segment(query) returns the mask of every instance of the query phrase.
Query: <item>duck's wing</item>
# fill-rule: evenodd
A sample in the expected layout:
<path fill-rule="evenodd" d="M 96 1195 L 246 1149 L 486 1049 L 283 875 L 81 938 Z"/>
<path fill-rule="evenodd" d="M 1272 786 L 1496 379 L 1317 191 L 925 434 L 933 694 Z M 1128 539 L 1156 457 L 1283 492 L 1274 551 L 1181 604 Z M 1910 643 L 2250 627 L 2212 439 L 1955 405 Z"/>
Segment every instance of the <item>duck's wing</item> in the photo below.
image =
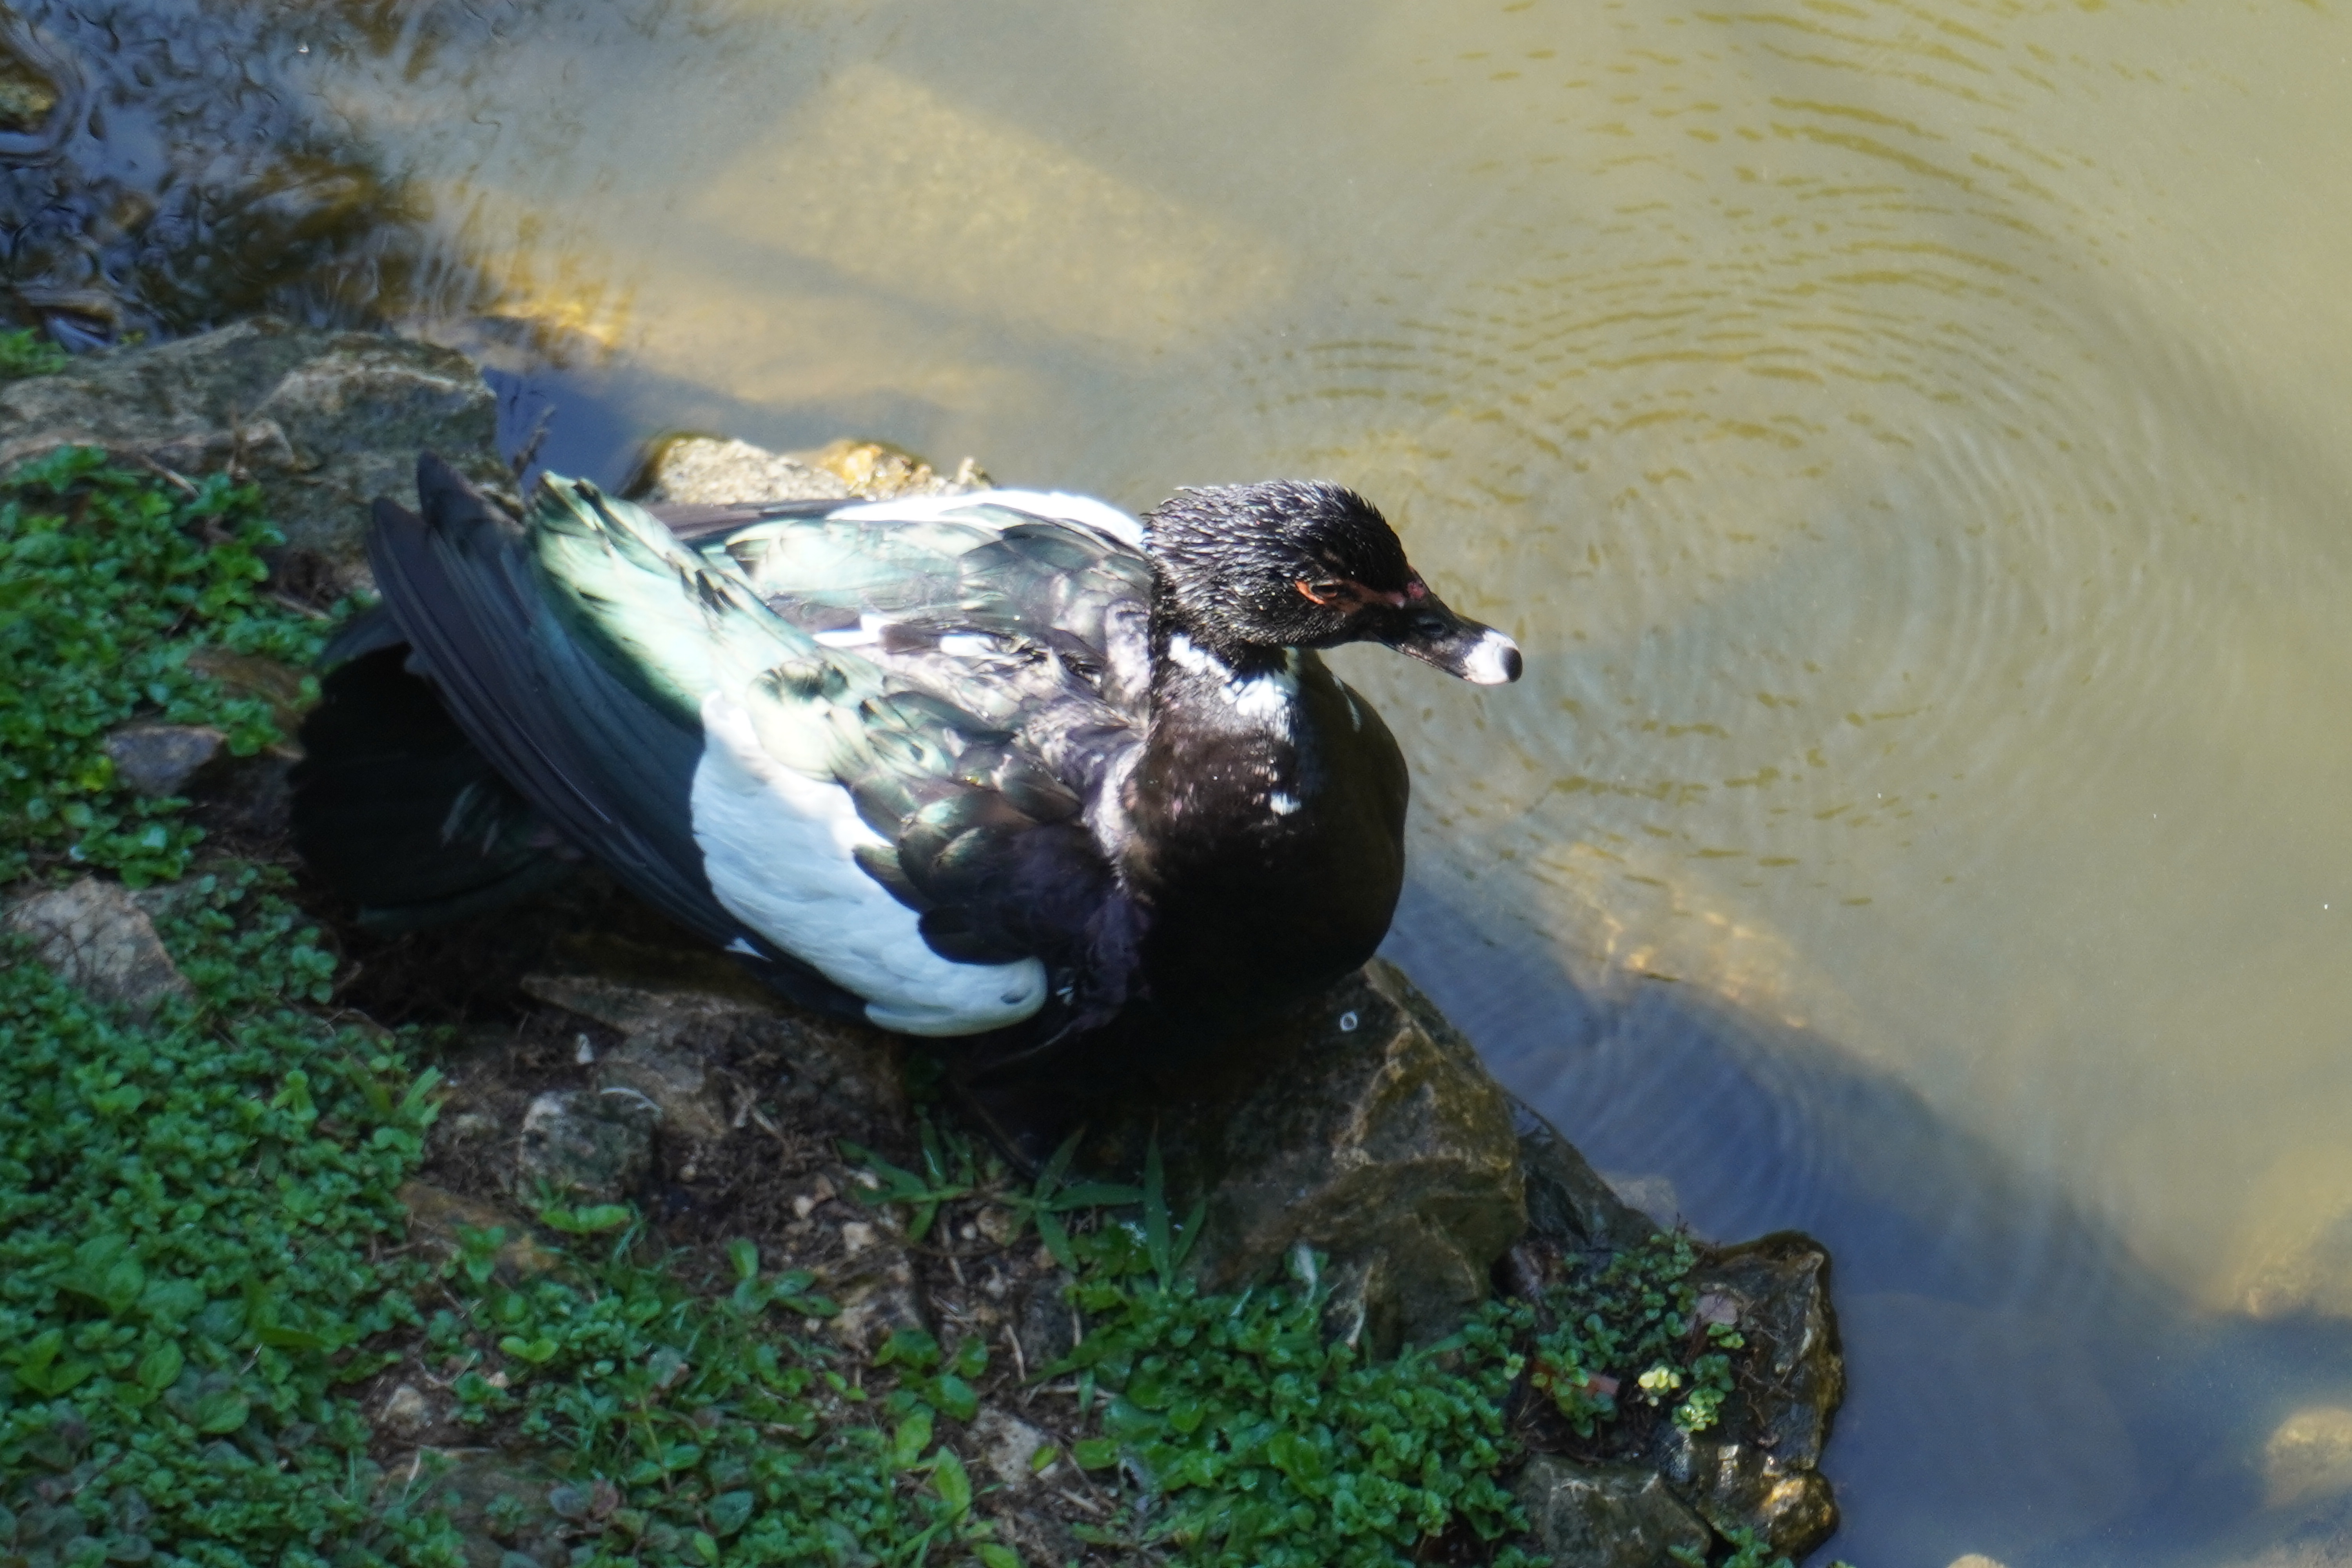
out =
<path fill-rule="evenodd" d="M 1132 961 L 1133 913 L 1109 867 L 1124 823 L 1118 789 L 1139 748 L 1149 681 L 1147 622 L 1150 574 L 1137 521 L 1094 500 L 1053 493 L 999 490 L 826 508 L 791 501 L 730 520 L 709 514 L 686 521 L 704 557 L 738 572 L 768 605 L 825 647 L 857 657 L 884 672 L 905 735 L 940 739 L 952 753 L 942 794 L 940 769 L 907 766 L 878 746 L 885 766 L 852 782 L 866 820 L 894 840 L 894 858 L 866 857 L 869 868 L 925 910 L 924 931 L 937 950 L 976 961 L 1030 952 L 1046 956 L 1058 998 L 1084 1021 L 1099 1020 L 1123 1002 Z"/>
<path fill-rule="evenodd" d="M 843 505 L 817 514 L 794 502 L 700 540 L 702 553 L 731 562 L 766 603 L 831 647 L 854 648 L 933 688 L 968 688 L 955 697 L 1000 722 L 1014 721 L 1024 705 L 1049 692 L 1040 679 L 1066 679 L 1139 726 L 1149 685 L 1147 623 L 1151 575 L 1137 520 L 1090 498 L 1023 489 Z M 951 666 L 914 662 L 947 637 L 947 657 L 982 659 L 967 679 Z M 1056 668 L 1004 684 L 1015 649 L 1032 664 L 1049 658 Z"/>
<path fill-rule="evenodd" d="M 429 459 L 419 467 L 424 519 L 382 506 L 370 555 L 394 614 L 467 733 L 566 837 L 686 924 L 772 971 L 783 989 L 861 1008 L 875 1023 L 916 1033 L 959 1035 L 1002 1026 L 1034 1014 L 1048 997 L 1047 974 L 1036 917 L 996 913 L 1003 900 L 1037 892 L 1034 873 L 1067 858 L 1068 837 L 1011 805 L 1034 780 L 1015 763 L 1003 786 L 958 778 L 960 756 L 995 733 L 982 719 L 907 688 L 856 651 L 831 648 L 767 605 L 731 564 L 685 550 L 651 514 L 579 482 L 550 479 L 537 490 L 528 530 L 502 517 L 446 468 Z M 960 850 L 915 828 L 983 816 L 991 831 Z M 979 852 L 1013 829 L 1017 816 L 1037 844 L 1013 857 Z"/>

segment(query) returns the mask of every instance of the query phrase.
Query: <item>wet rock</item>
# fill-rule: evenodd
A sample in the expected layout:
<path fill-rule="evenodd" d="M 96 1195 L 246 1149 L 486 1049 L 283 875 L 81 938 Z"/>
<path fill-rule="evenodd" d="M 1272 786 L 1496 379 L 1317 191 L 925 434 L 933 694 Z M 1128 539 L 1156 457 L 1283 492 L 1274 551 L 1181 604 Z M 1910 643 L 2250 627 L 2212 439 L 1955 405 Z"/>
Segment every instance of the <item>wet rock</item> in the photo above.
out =
<path fill-rule="evenodd" d="M 516 1167 L 519 1192 L 530 1193 L 544 1185 L 590 1201 L 609 1202 L 631 1194 L 649 1171 L 657 1109 L 640 1093 L 618 1089 L 591 1092 L 556 1091 L 540 1094 L 531 1101 L 524 1116 Z"/>
<path fill-rule="evenodd" d="M 987 486 L 988 479 L 968 458 L 952 478 L 941 478 L 919 458 L 881 443 L 843 439 L 810 454 L 777 454 L 740 440 L 686 436 L 665 443 L 648 459 L 643 484 L 645 500 L 654 504 L 712 504 L 783 499 L 886 499 L 896 496 L 958 493 Z"/>
<path fill-rule="evenodd" d="M 523 1220 L 499 1206 L 459 1194 L 432 1183 L 414 1179 L 399 1187 L 394 1196 L 407 1212 L 409 1240 L 438 1257 L 455 1256 L 460 1248 L 459 1227 L 505 1233 L 496 1254 L 497 1276 L 509 1285 L 550 1270 L 561 1260 L 558 1254 L 536 1242 Z"/>
<path fill-rule="evenodd" d="M 96 999 L 123 1006 L 135 1016 L 147 1016 L 166 996 L 192 997 L 193 989 L 165 950 L 146 910 L 119 884 L 88 876 L 66 887 L 24 898 L 6 910 L 6 929 L 32 939 L 38 960 Z"/>
<path fill-rule="evenodd" d="M 454 351 L 384 334 L 323 331 L 258 318 L 185 340 L 84 355 L 58 374 L 0 385 L 0 468 L 65 445 L 98 445 L 187 476 L 223 469 L 249 477 L 262 487 L 266 510 L 285 534 L 289 548 L 325 563 L 336 590 L 368 584 L 361 538 L 370 501 L 378 495 L 412 499 L 415 454 L 429 445 L 477 482 L 503 489 L 511 479 L 495 447 L 495 400 L 470 362 Z"/>
<path fill-rule="evenodd" d="M 26 137 L 38 132 L 59 100 L 58 88 L 49 76 L 5 43 L 0 41 L 0 132 Z"/>
<path fill-rule="evenodd" d="M 1681 1495 L 1720 1533 L 1751 1529 L 1776 1552 L 1800 1558 L 1835 1531 L 1838 1515 L 1830 1484 L 1817 1468 L 1843 1390 L 1843 1366 L 1827 1289 L 1828 1256 L 1817 1242 L 1795 1233 L 1781 1233 L 1715 1254 L 1692 1273 L 1689 1282 L 1746 1336 L 1753 1352 L 1741 1397 L 1726 1402 L 1719 1425 L 1696 1435 L 1662 1424 L 1650 1458 Z"/>
<path fill-rule="evenodd" d="M 141 722 L 122 726 L 108 733 L 102 744 L 119 779 L 137 794 L 152 798 L 184 795 L 190 778 L 223 754 L 226 743 L 224 732 L 209 726 Z"/>
<path fill-rule="evenodd" d="M 1156 1126 L 1176 1194 L 1206 1192 L 1207 1216 L 1193 1260 L 1208 1289 L 1228 1289 L 1276 1267 L 1301 1246 L 1328 1256 L 1340 1329 L 1386 1354 L 1401 1343 L 1439 1338 L 1487 1295 L 1491 1266 L 1526 1226 L 1528 1215 L 1510 1099 L 1486 1071 L 1470 1044 L 1393 965 L 1376 960 L 1301 1013 L 1237 1041 L 1209 1071 L 1187 1079 L 1181 1099 L 1160 1088 L 1124 1112 L 1122 1163 L 1139 1166 L 1142 1142 Z"/>
<path fill-rule="evenodd" d="M 1528 1226 L 1533 1233 L 1565 1249 L 1620 1250 L 1641 1244 L 1659 1229 L 1648 1215 L 1623 1201 L 1546 1119 L 1515 1097 L 1510 1100 L 1519 1156 L 1524 1173 Z"/>
<path fill-rule="evenodd" d="M 1531 1529 L 1559 1568 L 1654 1568 L 1672 1563 L 1676 1551 L 1697 1562 L 1714 1543 L 1709 1527 L 1673 1494 L 1657 1471 L 1632 1467 L 1582 1467 L 1559 1456 L 1538 1455 L 1530 1458 L 1513 1484 L 1513 1491 L 1526 1511 Z"/>
<path fill-rule="evenodd" d="M 1049 1440 L 1046 1433 L 992 1405 L 982 1409 L 969 1428 L 987 1468 L 1004 1487 L 1017 1489 L 1035 1484 L 1042 1478 L 1031 1462 Z"/>

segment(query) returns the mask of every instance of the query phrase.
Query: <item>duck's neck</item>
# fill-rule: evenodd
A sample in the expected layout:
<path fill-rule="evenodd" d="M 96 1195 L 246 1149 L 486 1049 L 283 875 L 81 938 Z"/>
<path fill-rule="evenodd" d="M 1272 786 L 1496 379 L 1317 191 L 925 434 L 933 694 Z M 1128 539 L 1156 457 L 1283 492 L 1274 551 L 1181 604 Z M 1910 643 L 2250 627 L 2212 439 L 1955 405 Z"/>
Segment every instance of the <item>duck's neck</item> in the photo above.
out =
<path fill-rule="evenodd" d="M 1151 651 L 1148 733 L 1158 736 L 1170 731 L 1235 733 L 1256 730 L 1273 739 L 1288 740 L 1288 719 L 1297 696 L 1301 655 L 1294 649 L 1252 646 L 1221 646 L 1210 637 L 1156 612 L 1150 626 Z"/>
<path fill-rule="evenodd" d="M 1144 947 L 1145 970 L 1158 1007 L 1236 1019 L 1327 984 L 1365 960 L 1383 933 L 1401 883 L 1403 762 L 1376 716 L 1359 705 L 1312 652 L 1286 649 L 1221 650 L 1174 625 L 1155 625 L 1151 696 L 1147 736 L 1124 795 L 1131 832 L 1121 858 L 1122 879 L 1149 910 L 1152 935 Z"/>

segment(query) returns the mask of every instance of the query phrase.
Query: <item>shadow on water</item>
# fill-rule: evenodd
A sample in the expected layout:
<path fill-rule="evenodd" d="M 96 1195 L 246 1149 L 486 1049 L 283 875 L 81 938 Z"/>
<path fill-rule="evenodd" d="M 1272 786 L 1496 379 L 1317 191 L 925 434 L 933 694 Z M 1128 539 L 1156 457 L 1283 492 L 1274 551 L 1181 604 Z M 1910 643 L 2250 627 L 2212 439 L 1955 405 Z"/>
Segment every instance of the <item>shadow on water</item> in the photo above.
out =
<path fill-rule="evenodd" d="M 1830 1246 L 1851 1388 L 1826 1461 L 1847 1520 L 1829 1551 L 1873 1568 L 1937 1568 L 1972 1552 L 2010 1565 L 2230 1562 L 2293 1522 L 2263 1523 L 2260 1457 L 2266 1436 L 2294 1409 L 2352 1398 L 2352 1327 L 2260 1323 L 2202 1313 L 2053 1184 L 2013 1168 L 1980 1139 L 1941 1118 L 1915 1091 L 1815 1032 L 1751 1015 L 1696 986 L 1633 982 L 1621 996 L 1584 990 L 1532 941 L 1498 942 L 1423 883 L 1409 888 L 1387 949 L 1479 1044 L 1498 1073 L 1644 1205 L 1718 1240 L 1798 1227 Z"/>

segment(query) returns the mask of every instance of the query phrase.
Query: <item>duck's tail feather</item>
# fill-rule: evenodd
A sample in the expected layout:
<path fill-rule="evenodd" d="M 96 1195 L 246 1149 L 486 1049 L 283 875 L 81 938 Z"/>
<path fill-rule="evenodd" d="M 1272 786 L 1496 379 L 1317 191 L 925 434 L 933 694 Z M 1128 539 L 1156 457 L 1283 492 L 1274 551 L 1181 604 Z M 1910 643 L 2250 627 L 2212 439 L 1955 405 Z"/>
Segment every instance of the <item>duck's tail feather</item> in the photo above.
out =
<path fill-rule="evenodd" d="M 769 984 L 806 1006 L 862 1017 L 863 1002 L 805 963 L 746 931 L 716 899 L 704 872 L 688 802 L 701 741 L 699 723 L 668 694 L 631 679 L 624 665 L 583 642 L 557 613 L 551 584 L 521 525 L 430 453 L 421 456 L 416 473 L 422 516 L 379 499 L 368 539 L 369 560 L 417 670 L 491 771 L 564 841 L 591 853 L 627 888 L 671 918 L 740 958 Z M 609 540 L 615 550 L 664 559 L 676 546 L 621 530 Z M 625 574 L 644 563 L 623 562 L 605 585 L 623 594 L 635 588 Z M 543 506 L 542 531 L 563 521 Z"/>
<path fill-rule="evenodd" d="M 316 874 L 359 907 L 358 922 L 366 929 L 395 932 L 493 910 L 562 880 L 577 862 L 544 818 L 505 782 L 452 720 L 429 685 L 405 668 L 409 651 L 393 626 L 389 644 L 373 637 L 392 624 L 386 615 L 372 628 L 354 622 L 348 643 L 364 650 L 343 658 L 322 680 L 320 702 L 305 721 L 300 736 L 305 756 L 293 773 L 292 828 L 297 847 Z"/>

